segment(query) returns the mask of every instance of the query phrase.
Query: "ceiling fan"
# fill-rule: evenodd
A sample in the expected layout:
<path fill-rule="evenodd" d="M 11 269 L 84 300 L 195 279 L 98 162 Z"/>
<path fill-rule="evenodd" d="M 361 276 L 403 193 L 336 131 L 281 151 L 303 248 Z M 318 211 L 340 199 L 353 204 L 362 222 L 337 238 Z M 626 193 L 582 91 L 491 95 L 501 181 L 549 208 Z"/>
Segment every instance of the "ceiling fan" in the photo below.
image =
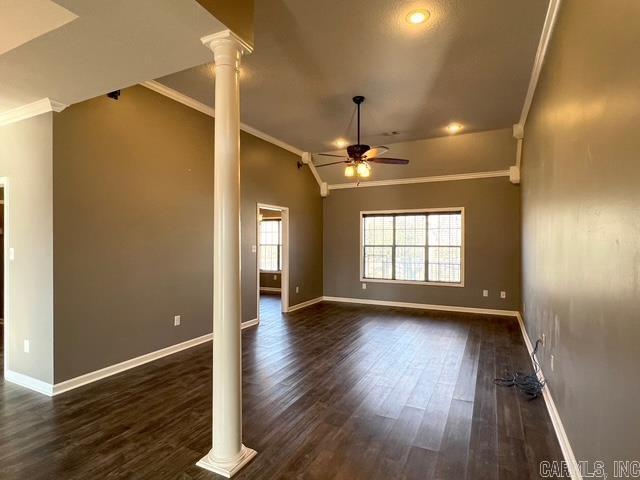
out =
<path fill-rule="evenodd" d="M 361 104 L 365 101 L 365 96 L 354 96 L 353 101 L 357 106 L 357 143 L 346 148 L 346 154 L 341 155 L 320 153 L 315 155 L 343 158 L 343 160 L 339 161 L 316 165 L 316 167 L 322 167 L 344 163 L 345 165 L 345 177 L 355 177 L 358 179 L 369 177 L 372 163 L 402 165 L 408 164 L 410 160 L 385 157 L 381 156 L 390 149 L 385 146 L 371 146 L 360 143 L 361 134 L 360 127 L 360 114 Z"/>

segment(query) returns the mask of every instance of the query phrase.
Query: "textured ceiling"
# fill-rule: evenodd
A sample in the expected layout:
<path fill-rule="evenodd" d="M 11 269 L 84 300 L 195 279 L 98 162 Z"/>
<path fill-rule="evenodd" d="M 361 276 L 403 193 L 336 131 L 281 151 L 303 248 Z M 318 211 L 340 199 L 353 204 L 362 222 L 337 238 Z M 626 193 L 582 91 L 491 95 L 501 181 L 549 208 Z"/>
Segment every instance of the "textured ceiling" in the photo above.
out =
<path fill-rule="evenodd" d="M 226 28 L 195 1 L 151 0 L 56 0 L 57 4 L 79 17 L 43 35 L 35 34 L 24 43 L 0 55 L 0 112 L 47 97 L 66 104 L 74 103 L 146 80 L 185 69 L 208 61 L 212 54 L 199 40 L 203 36 Z M 52 15 L 45 2 L 37 0 L 20 0 L 32 5 L 30 28 L 40 23 L 42 15 Z M 13 3 L 14 0 L 0 0 L 1 15 L 5 21 L 5 2 Z"/>
<path fill-rule="evenodd" d="M 314 152 L 334 150 L 333 141 L 340 137 L 354 142 L 353 107 L 351 97 L 358 94 L 366 96 L 363 113 L 364 140 L 372 145 L 443 136 L 444 126 L 453 120 L 464 124 L 466 132 L 506 128 L 517 122 L 523 103 L 547 7 L 548 0 L 348 0 L 256 0 L 255 52 L 244 60 L 241 77 L 241 114 L 243 122 L 301 149 Z M 213 74 L 209 65 L 204 65 L 162 78 L 158 81 L 213 107 Z M 405 21 L 406 13 L 417 7 L 429 9 L 431 17 L 425 25 L 413 26 Z M 401 133 L 391 136 L 386 135 L 394 130 Z"/>

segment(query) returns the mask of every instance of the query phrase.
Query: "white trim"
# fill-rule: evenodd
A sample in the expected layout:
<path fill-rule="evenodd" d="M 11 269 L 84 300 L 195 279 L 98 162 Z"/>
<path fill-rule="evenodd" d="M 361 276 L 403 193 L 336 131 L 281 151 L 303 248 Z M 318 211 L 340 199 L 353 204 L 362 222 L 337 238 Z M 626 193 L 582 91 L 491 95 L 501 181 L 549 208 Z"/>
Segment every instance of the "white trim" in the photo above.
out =
<path fill-rule="evenodd" d="M 423 183 L 466 180 L 499 177 L 509 177 L 509 170 L 501 170 L 499 171 L 492 171 L 457 174 L 434 176 L 422 177 L 404 178 L 387 180 L 367 181 L 355 183 L 328 184 L 328 190 L 368 187 L 373 187 L 395 185 L 401 185 Z"/>
<path fill-rule="evenodd" d="M 403 284 L 429 286 L 439 286 L 463 288 L 465 285 L 465 217 L 465 207 L 456 207 L 444 208 L 440 207 L 438 208 L 400 209 L 392 210 L 360 211 L 359 265 L 359 274 L 361 283 L 380 283 Z M 392 214 L 415 213 L 423 213 L 428 214 L 438 212 L 459 212 L 461 215 L 461 257 L 460 282 L 456 283 L 443 282 L 415 281 L 387 279 L 372 279 L 364 277 L 364 246 L 363 242 L 364 234 L 364 215 L 371 215 L 380 214 L 387 215 Z M 428 254 L 428 242 L 427 242 L 425 254 Z M 429 272 L 425 271 L 425 277 Z"/>
<path fill-rule="evenodd" d="M 20 373 L 9 370 L 5 368 L 4 375 L 5 380 L 12 383 L 29 389 L 48 396 L 53 396 L 54 386 L 51 384 Z"/>
<path fill-rule="evenodd" d="M 204 335 L 152 352 L 85 374 L 79 376 L 53 385 L 53 390 L 52 395 L 56 395 L 125 371 L 167 356 L 212 340 L 212 333 Z"/>
<path fill-rule="evenodd" d="M 488 315 L 509 316 L 516 316 L 517 312 L 508 310 L 479 308 L 456 306 L 441 305 L 417 303 L 401 302 L 369 299 L 342 297 L 324 296 L 323 301 L 361 304 L 370 305 L 398 307 L 418 309 L 453 312 L 466 313 L 472 313 Z"/>
<path fill-rule="evenodd" d="M 254 318 L 254 319 L 244 322 L 241 323 L 241 330 L 255 326 L 259 324 L 259 320 L 258 318 Z"/>
<path fill-rule="evenodd" d="M 281 288 L 277 287 L 265 287 L 261 286 L 259 287 L 260 291 L 269 292 L 281 292 Z"/>
<path fill-rule="evenodd" d="M 11 109 L 4 112 L 0 113 L 0 126 L 7 125 L 13 123 L 39 115 L 50 112 L 60 112 L 65 109 L 68 105 L 56 101 L 49 98 L 43 98 L 34 102 Z"/>
<path fill-rule="evenodd" d="M 11 321 L 11 302 L 9 296 L 9 286 L 11 281 L 11 276 L 9 266 L 9 259 L 10 221 L 9 209 L 11 196 L 8 177 L 0 177 L 0 186 L 4 191 L 4 196 L 3 205 L 4 213 L 3 217 L 4 221 L 3 230 L 3 245 L 0 246 L 3 250 L 3 290 L 4 312 L 2 312 L 3 320 L 4 370 L 5 379 L 9 374 L 10 370 L 9 361 L 9 352 L 10 348 L 9 335 L 9 330 L 12 326 Z"/>
<path fill-rule="evenodd" d="M 543 397 L 557 437 L 566 463 L 573 480 L 582 480 L 580 470 L 556 406 L 551 394 L 548 383 L 543 390 Z M 524 324 L 524 320 L 520 312 L 515 312 L 525 344 L 529 352 L 532 352 L 534 348 Z M 544 374 L 540 369 L 540 375 L 544 380 Z M 537 356 L 535 360 L 539 362 Z"/>
<path fill-rule="evenodd" d="M 304 302 L 299 303 L 290 307 L 289 306 L 288 313 L 290 313 L 296 311 L 323 301 L 324 297 L 321 296 Z"/>
<path fill-rule="evenodd" d="M 526 95 L 519 122 L 520 127 L 524 128 L 537 86 L 555 24 L 558 12 L 561 4 L 561 0 L 550 0 L 538 47 L 536 54 Z"/>
<path fill-rule="evenodd" d="M 141 82 L 140 85 L 191 108 L 211 117 L 215 117 L 215 112 L 213 108 L 209 106 L 160 83 L 154 80 Z"/>
<path fill-rule="evenodd" d="M 257 318 L 260 319 L 260 245 L 260 209 L 275 210 L 281 212 L 282 231 L 282 248 L 283 252 L 281 276 L 281 312 L 286 313 L 289 308 L 289 279 L 290 275 L 289 266 L 289 252 L 290 248 L 289 225 L 290 221 L 289 208 L 287 207 L 257 202 L 256 205 L 256 300 Z"/>

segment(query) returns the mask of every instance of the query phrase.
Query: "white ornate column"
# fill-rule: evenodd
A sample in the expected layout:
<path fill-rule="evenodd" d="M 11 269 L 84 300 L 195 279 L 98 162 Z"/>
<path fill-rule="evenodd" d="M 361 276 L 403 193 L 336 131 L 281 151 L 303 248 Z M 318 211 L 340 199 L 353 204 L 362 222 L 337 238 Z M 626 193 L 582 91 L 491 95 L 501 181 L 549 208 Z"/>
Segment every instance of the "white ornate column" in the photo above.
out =
<path fill-rule="evenodd" d="M 215 143 L 214 180 L 213 331 L 213 402 L 212 449 L 196 465 L 230 478 L 253 458 L 257 452 L 242 445 L 242 391 L 240 269 L 240 124 L 239 101 L 239 68 L 242 55 L 251 52 L 252 48 L 232 32 L 228 30 L 202 38 L 202 42 L 213 51 L 215 64 Z"/>

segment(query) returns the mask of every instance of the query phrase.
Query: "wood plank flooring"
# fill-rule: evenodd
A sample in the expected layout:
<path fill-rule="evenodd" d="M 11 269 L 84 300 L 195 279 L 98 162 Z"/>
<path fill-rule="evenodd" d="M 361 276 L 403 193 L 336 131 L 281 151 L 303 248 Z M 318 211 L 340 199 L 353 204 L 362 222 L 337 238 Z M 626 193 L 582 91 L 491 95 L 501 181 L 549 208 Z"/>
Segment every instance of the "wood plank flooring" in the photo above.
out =
<path fill-rule="evenodd" d="M 235 479 L 440 479 L 463 480 L 538 478 L 538 462 L 563 458 L 542 399 L 530 402 L 513 389 L 494 386 L 493 378 L 507 370 L 530 370 L 530 363 L 515 319 L 327 303 L 318 304 L 288 315 L 279 314 L 279 297 L 263 296 L 260 327 L 243 330 L 244 410 L 244 444 L 259 451 L 257 457 Z M 0 479 L 222 479 L 194 465 L 209 449 L 211 440 L 211 347 L 208 343 L 50 399 L 9 383 L 0 383 Z"/>

